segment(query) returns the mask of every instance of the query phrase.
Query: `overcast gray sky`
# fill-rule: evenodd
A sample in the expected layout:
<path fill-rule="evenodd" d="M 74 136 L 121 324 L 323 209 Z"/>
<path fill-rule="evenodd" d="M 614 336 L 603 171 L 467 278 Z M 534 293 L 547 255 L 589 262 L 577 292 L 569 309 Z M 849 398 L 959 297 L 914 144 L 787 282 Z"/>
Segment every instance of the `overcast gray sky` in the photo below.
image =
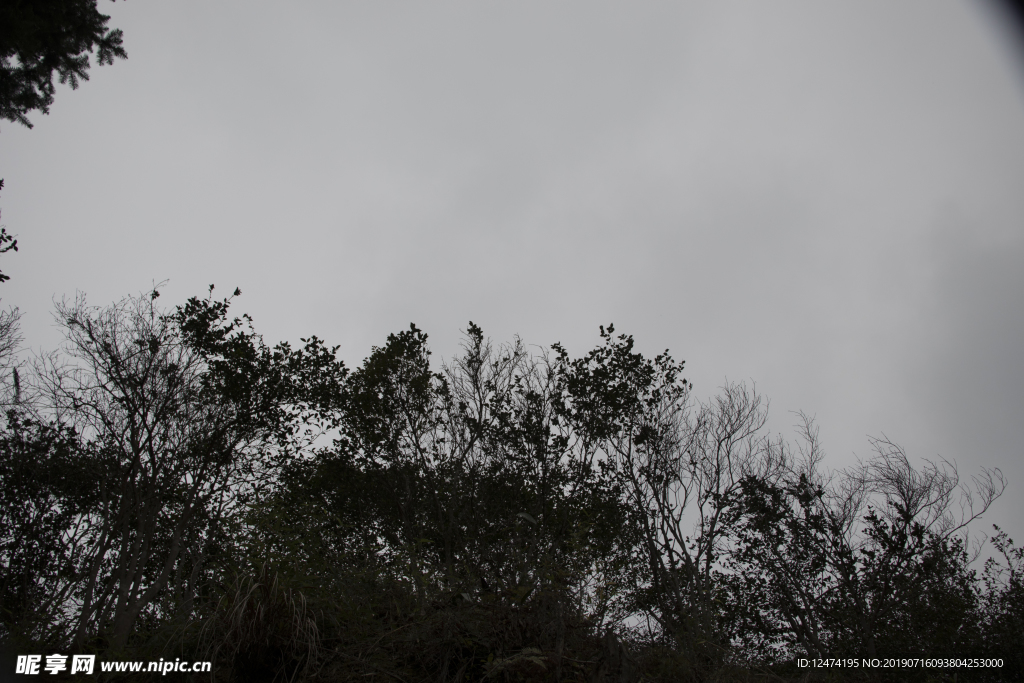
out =
<path fill-rule="evenodd" d="M 830 465 L 838 467 L 871 454 L 866 435 L 886 434 L 916 456 L 955 459 L 966 474 L 983 465 L 1002 467 L 1012 487 L 989 518 L 1024 536 L 1024 59 L 982 3 L 950 0 L 817 2 L 602 2 L 598 0 L 420 2 L 131 1 L 99 4 L 124 31 L 129 60 L 95 69 L 76 93 L 61 88 L 49 116 L 34 115 L 35 130 L 0 123 L 0 210 L 22 251 L 3 257 L 3 304 L 21 307 L 28 344 L 53 347 L 52 298 L 81 291 L 99 305 L 167 279 L 163 301 L 175 304 L 215 283 L 224 295 L 241 286 L 238 310 L 250 312 L 269 342 L 316 334 L 335 344 L 354 366 L 390 333 L 415 322 L 431 335 L 436 358 L 452 354 L 469 319 L 499 342 L 518 334 L 530 345 L 561 341 L 578 354 L 598 343 L 598 325 L 613 322 L 649 354 L 668 348 L 686 363 L 698 397 L 709 397 L 725 379 L 753 381 L 771 400 L 774 428 L 788 431 L 799 408 L 817 416 Z"/>

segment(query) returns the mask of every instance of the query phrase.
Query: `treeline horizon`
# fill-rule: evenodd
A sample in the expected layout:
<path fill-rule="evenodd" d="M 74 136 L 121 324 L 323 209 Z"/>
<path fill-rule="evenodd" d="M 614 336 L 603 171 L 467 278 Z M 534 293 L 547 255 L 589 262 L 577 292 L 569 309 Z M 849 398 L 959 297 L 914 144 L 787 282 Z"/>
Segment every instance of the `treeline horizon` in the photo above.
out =
<path fill-rule="evenodd" d="M 1021 681 L 1024 668 L 1024 552 L 998 527 L 985 543 L 992 556 L 980 563 L 981 540 L 972 529 L 1008 486 L 998 468 L 961 475 L 948 461 L 914 463 L 898 443 L 873 438 L 873 456 L 846 469 L 826 469 L 816 426 L 805 414 L 795 442 L 768 432 L 766 399 L 745 384 L 728 384 L 706 402 L 698 401 L 669 351 L 648 358 L 611 325 L 600 328 L 600 344 L 577 358 L 559 344 L 532 352 L 519 340 L 497 346 L 471 321 L 455 357 L 432 364 L 427 335 L 414 325 L 390 335 L 358 367 L 348 368 L 318 336 L 268 347 L 248 315 L 234 314 L 235 297 L 215 298 L 213 285 L 207 296 L 162 309 L 158 289 L 97 308 L 80 297 L 56 305 L 65 343 L 56 351 L 20 361 L 17 310 L 0 313 L 0 394 L 5 416 L 0 439 L 0 646 L 14 653 L 95 653 L 110 658 L 211 660 L 214 671 L 194 679 L 253 681 L 575 681 L 906 680 Z M 1001 667 L 813 670 L 796 666 L 796 659 L 958 658 L 1001 661 Z"/>

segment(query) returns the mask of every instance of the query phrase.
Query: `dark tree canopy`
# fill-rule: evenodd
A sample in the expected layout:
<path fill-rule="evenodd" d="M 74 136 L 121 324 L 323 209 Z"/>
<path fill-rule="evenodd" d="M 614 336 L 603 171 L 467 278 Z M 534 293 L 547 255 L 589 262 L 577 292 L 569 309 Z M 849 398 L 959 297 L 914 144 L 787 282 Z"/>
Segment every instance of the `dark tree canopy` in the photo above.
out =
<path fill-rule="evenodd" d="M 112 64 L 115 57 L 126 58 L 127 54 L 122 45 L 123 35 L 121 29 L 107 29 L 108 17 L 97 10 L 97 0 L 1 0 L 0 5 L 0 117 L 32 128 L 26 114 L 37 110 L 47 114 L 54 98 L 55 86 L 53 81 L 54 71 L 58 74 L 61 82 L 77 88 L 80 80 L 88 80 L 89 54 L 95 51 L 98 64 Z"/>
<path fill-rule="evenodd" d="M 164 311 L 154 291 L 99 308 L 78 299 L 56 304 L 65 345 L 10 374 L 18 313 L 0 320 L 0 449 L 0 650 L 96 653 L 104 659 L 213 661 L 218 682 L 399 680 L 405 683 L 697 683 L 750 680 L 998 683 L 1023 680 L 1024 551 L 997 528 L 994 557 L 975 570 L 970 525 L 1002 494 L 1006 483 L 999 470 L 983 470 L 967 481 L 945 460 L 914 465 L 901 446 L 875 438 L 872 458 L 841 470 L 826 470 L 816 426 L 806 415 L 796 445 L 767 432 L 767 401 L 744 385 L 728 384 L 708 402 L 697 401 L 668 351 L 650 359 L 635 348 L 633 337 L 602 327 L 598 346 L 577 358 L 559 344 L 534 353 L 518 339 L 499 347 L 469 322 L 460 353 L 434 366 L 426 334 L 415 326 L 391 335 L 351 371 L 319 337 L 267 346 L 247 315 L 229 314 L 235 296 L 215 300 L 211 294 Z M 990 664 L 845 669 L 823 679 L 797 664 L 799 657 L 855 661 L 939 658 Z"/>

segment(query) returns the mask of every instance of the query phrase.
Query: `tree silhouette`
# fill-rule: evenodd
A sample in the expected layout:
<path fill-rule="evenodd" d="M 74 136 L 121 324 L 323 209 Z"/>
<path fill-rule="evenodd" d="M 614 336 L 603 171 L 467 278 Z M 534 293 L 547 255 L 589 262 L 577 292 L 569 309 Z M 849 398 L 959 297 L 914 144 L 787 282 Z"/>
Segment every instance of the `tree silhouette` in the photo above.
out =
<path fill-rule="evenodd" d="M 406 682 L 504 680 L 598 682 L 749 680 L 768 671 L 779 680 L 808 680 L 792 657 L 978 657 L 1005 661 L 1005 668 L 891 671 L 893 680 L 931 680 L 954 672 L 961 681 L 1015 680 L 1024 618 L 1024 552 L 1000 531 L 981 577 L 972 567 L 967 527 L 1004 491 L 1001 473 L 987 469 L 967 482 L 945 461 L 914 466 L 899 445 L 876 438 L 873 458 L 839 472 L 826 472 L 815 426 L 806 416 L 797 445 L 766 433 L 767 401 L 743 385 L 728 384 L 706 403 L 694 400 L 679 363 L 666 352 L 650 359 L 608 325 L 595 349 L 575 358 L 561 345 L 533 353 L 518 339 L 497 347 L 471 322 L 458 355 L 433 367 L 425 333 L 414 325 L 388 337 L 351 373 L 316 336 L 268 348 L 247 317 L 228 315 L 232 299 L 214 300 L 211 293 L 165 313 L 156 307 L 157 292 L 96 309 L 77 300 L 57 306 L 66 346 L 28 366 L 0 431 L 0 639 L 25 651 L 75 648 L 154 659 L 172 652 L 214 662 L 224 680 L 364 680 L 372 675 Z M 844 671 L 841 680 L 889 680 L 884 672 Z M 15 348 L 16 318 L 11 318 L 0 350 Z"/>
<path fill-rule="evenodd" d="M 119 29 L 107 29 L 108 17 L 97 10 L 97 0 L 5 0 L 0 6 L 0 117 L 33 128 L 26 115 L 34 110 L 47 114 L 54 98 L 54 71 L 62 83 L 77 89 L 80 80 L 88 80 L 89 54 L 95 51 L 98 64 L 112 64 L 115 58 L 126 58 L 127 54 L 123 47 L 123 32 Z"/>
<path fill-rule="evenodd" d="M 18 251 L 17 240 L 11 235 L 6 232 L 6 228 L 4 226 L 0 226 L 0 255 L 9 251 Z M 11 277 L 1 272 L 0 270 L 0 283 L 8 281 Z M 0 190 L 2 190 L 4 181 L 0 178 Z"/>

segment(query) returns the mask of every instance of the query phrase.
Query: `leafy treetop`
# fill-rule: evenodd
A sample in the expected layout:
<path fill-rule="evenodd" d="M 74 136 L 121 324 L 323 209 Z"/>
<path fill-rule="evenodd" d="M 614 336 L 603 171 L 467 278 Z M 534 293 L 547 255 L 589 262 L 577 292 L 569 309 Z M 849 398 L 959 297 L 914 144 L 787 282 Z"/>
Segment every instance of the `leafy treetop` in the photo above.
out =
<path fill-rule="evenodd" d="M 53 73 L 58 72 L 61 83 L 76 89 L 80 80 L 88 80 L 89 54 L 95 50 L 98 64 L 112 64 L 115 57 L 126 58 L 127 54 L 123 47 L 123 32 L 119 29 L 107 29 L 108 17 L 97 10 L 97 0 L 4 0 L 0 5 L 0 117 L 33 128 L 26 115 L 35 109 L 47 115 L 54 98 Z"/>

